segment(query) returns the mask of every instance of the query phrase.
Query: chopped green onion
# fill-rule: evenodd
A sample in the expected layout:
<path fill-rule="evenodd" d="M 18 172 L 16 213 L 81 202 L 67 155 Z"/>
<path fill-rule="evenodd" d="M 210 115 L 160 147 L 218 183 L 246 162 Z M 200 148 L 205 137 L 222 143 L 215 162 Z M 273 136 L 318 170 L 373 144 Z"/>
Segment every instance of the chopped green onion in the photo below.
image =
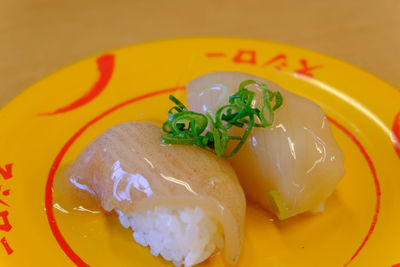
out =
<path fill-rule="evenodd" d="M 219 108 L 215 114 L 214 118 L 209 112 L 206 115 L 188 110 L 184 104 L 172 95 L 168 98 L 177 105 L 170 109 L 167 116 L 168 120 L 163 124 L 162 129 L 165 133 L 161 138 L 163 143 L 189 145 L 197 145 L 203 148 L 207 148 L 213 151 L 219 156 L 226 157 L 230 157 L 237 153 L 243 145 L 250 134 L 253 127 L 266 127 L 272 125 L 274 118 L 274 111 L 282 105 L 283 101 L 282 95 L 278 92 L 273 92 L 268 89 L 266 84 L 260 84 L 252 80 L 246 80 L 241 83 L 237 92 L 233 95 L 229 97 L 229 104 Z M 257 108 L 251 106 L 255 93 L 246 89 L 246 86 L 254 84 L 262 89 L 263 95 L 261 111 Z M 237 127 L 242 128 L 246 126 L 242 136 L 229 136 L 228 130 L 232 127 Z M 228 143 L 232 140 L 235 140 L 239 142 L 230 153 L 226 152 Z M 256 123 L 255 118 L 257 117 L 261 123 Z M 208 126 L 210 131 L 205 132 Z M 267 112 L 267 118 L 264 116 Z"/>
<path fill-rule="evenodd" d="M 277 217 L 281 220 L 287 219 L 289 217 L 287 209 L 284 204 L 280 194 L 279 191 L 275 190 L 271 190 L 270 192 L 269 190 L 270 203 Z"/>

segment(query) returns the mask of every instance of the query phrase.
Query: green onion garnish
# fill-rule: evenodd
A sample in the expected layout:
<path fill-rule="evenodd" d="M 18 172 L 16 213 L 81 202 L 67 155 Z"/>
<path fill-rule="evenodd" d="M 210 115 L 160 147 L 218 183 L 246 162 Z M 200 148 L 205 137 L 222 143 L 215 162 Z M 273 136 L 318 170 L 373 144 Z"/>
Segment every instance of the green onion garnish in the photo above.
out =
<path fill-rule="evenodd" d="M 172 95 L 168 98 L 177 105 L 168 111 L 168 120 L 163 124 L 162 128 L 165 133 L 161 138 L 163 143 L 172 144 L 195 145 L 212 150 L 219 156 L 226 157 L 230 157 L 237 153 L 245 142 L 253 127 L 266 127 L 272 125 L 274 118 L 274 111 L 282 105 L 283 101 L 282 95 L 278 92 L 273 92 L 268 89 L 266 84 L 260 84 L 253 80 L 246 80 L 241 83 L 237 92 L 233 95 L 229 97 L 229 104 L 221 107 L 217 111 L 214 117 L 209 113 L 205 114 L 195 112 L 188 110 L 184 104 Z M 261 110 L 252 107 L 252 103 L 255 93 L 246 89 L 246 86 L 254 84 L 262 88 L 263 100 Z M 230 136 L 227 131 L 232 127 L 246 128 L 242 136 Z M 226 152 L 228 144 L 231 140 L 237 140 L 238 143 L 230 153 Z M 259 120 L 259 124 L 255 120 L 256 116 Z M 210 130 L 206 131 L 208 125 Z"/>
<path fill-rule="evenodd" d="M 287 219 L 289 217 L 287 208 L 286 208 L 284 204 L 281 196 L 278 190 L 271 190 L 267 193 L 269 193 L 270 203 L 277 217 L 281 220 Z"/>

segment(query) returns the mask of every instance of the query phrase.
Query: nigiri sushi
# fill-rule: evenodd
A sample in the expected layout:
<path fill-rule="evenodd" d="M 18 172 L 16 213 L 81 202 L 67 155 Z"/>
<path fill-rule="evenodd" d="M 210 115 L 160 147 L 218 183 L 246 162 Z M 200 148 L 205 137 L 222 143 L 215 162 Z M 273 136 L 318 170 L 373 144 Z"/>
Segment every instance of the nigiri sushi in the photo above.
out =
<path fill-rule="evenodd" d="M 260 84 L 265 84 L 269 90 L 281 92 L 283 103 L 276 111 L 273 124 L 267 128 L 255 127 L 242 147 L 237 154 L 229 159 L 239 178 L 247 197 L 276 214 L 281 220 L 306 211 L 315 211 L 322 210 L 325 201 L 332 193 L 345 172 L 343 166 L 343 155 L 332 134 L 329 123 L 321 108 L 313 102 L 283 89 L 277 85 L 264 79 L 248 74 L 236 72 L 216 72 L 201 76 L 190 82 L 187 86 L 187 103 L 190 110 L 213 115 L 222 106 L 228 104 L 229 96 L 237 91 L 240 83 L 247 80 L 254 80 Z M 256 94 L 251 106 L 260 108 L 262 101 L 262 95 L 260 85 L 252 84 L 246 88 Z M 234 127 L 229 130 L 235 135 L 240 135 L 241 128 Z"/>
<path fill-rule="evenodd" d="M 76 187 L 92 194 L 103 209 L 107 211 L 115 210 L 119 217 L 120 223 L 126 228 L 131 227 L 134 240 L 143 246 L 149 246 L 151 254 L 155 256 L 161 255 L 165 259 L 172 262 L 177 266 L 192 266 L 205 260 L 223 247 L 227 262 L 235 264 L 239 257 L 243 238 L 246 202 L 244 194 L 234 171 L 226 160 L 195 146 L 183 146 L 163 144 L 160 139 L 162 132 L 159 126 L 144 122 L 129 122 L 114 126 L 101 134 L 84 149 L 70 167 L 69 174 L 70 180 Z"/>

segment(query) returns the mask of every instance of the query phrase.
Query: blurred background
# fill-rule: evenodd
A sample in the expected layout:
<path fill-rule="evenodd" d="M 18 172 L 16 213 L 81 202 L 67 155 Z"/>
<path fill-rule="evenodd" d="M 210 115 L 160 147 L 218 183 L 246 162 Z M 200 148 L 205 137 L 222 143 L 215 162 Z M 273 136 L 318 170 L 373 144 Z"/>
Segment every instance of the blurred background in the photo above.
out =
<path fill-rule="evenodd" d="M 332 56 L 353 64 L 370 72 L 385 80 L 400 89 L 399 63 L 400 59 L 400 0 L 338 0 L 334 1 L 306 0 L 302 1 L 294 0 L 205 0 L 201 1 L 187 0 L 13 0 L 0 0 L 0 107 L 14 96 L 33 83 L 64 66 L 91 55 L 137 43 L 162 39 L 195 36 L 226 36 L 256 38 L 284 43 L 309 49 Z"/>

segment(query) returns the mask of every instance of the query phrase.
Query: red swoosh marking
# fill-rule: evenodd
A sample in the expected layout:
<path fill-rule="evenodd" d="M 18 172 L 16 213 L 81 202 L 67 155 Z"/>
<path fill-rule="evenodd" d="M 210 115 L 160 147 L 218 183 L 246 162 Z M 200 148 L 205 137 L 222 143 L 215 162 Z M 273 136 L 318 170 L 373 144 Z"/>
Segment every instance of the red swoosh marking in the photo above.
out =
<path fill-rule="evenodd" d="M 400 111 L 396 116 L 393 123 L 392 132 L 393 142 L 394 148 L 399 158 L 400 158 Z"/>
<path fill-rule="evenodd" d="M 56 222 L 53 209 L 53 201 L 52 188 L 55 175 L 64 156 L 70 147 L 85 130 L 98 121 L 113 112 L 125 106 L 142 100 L 148 98 L 162 94 L 169 93 L 180 90 L 185 90 L 185 86 L 182 86 L 148 93 L 125 101 L 107 110 L 91 120 L 76 132 L 65 144 L 61 149 L 51 166 L 46 184 L 45 193 L 45 203 L 46 213 L 50 227 L 55 238 L 61 248 L 68 257 L 78 266 L 89 266 L 86 262 L 77 255 L 64 238 Z M 380 186 L 374 165 L 370 157 L 358 139 L 346 128 L 337 122 L 332 118 L 328 117 L 328 120 L 332 123 L 348 136 L 359 149 L 363 155 L 368 164 L 373 177 L 376 191 L 376 206 L 370 227 L 366 236 L 357 250 L 344 266 L 349 265 L 360 252 L 368 241 L 373 232 L 376 225 L 380 210 L 381 196 Z"/>
<path fill-rule="evenodd" d="M 68 105 L 60 108 L 52 112 L 40 114 L 38 115 L 43 116 L 47 116 L 54 115 L 70 111 L 80 107 L 88 103 L 98 96 L 106 87 L 110 80 L 114 69 L 115 61 L 115 56 L 112 54 L 107 54 L 101 56 L 97 58 L 96 63 L 97 61 L 97 67 L 99 72 L 99 76 L 96 82 L 92 85 L 91 89 L 87 92 L 80 98 L 76 100 Z"/>

